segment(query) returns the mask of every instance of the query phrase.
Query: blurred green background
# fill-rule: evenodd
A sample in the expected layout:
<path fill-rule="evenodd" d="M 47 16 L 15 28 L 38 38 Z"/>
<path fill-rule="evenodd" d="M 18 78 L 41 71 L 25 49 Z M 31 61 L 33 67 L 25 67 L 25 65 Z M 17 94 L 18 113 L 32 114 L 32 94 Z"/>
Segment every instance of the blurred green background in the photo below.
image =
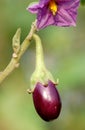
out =
<path fill-rule="evenodd" d="M 30 78 L 31 74 L 34 70 L 35 66 L 35 46 L 33 41 L 29 48 L 23 56 L 20 61 L 20 67 L 12 72 L 1 85 L 0 90 L 0 130 L 56 130 L 85 130 L 85 7 L 80 6 L 78 13 L 77 26 L 75 27 L 64 28 L 58 27 L 49 27 L 40 31 L 39 34 L 42 40 L 43 44 L 46 65 L 53 75 L 54 75 L 55 79 L 59 78 L 60 82 L 58 88 L 61 96 L 62 102 L 62 110 L 60 115 L 58 119 L 54 121 L 50 122 L 45 122 L 39 117 L 35 111 L 32 100 L 32 95 L 27 94 L 26 90 L 30 85 Z M 12 38 L 16 31 L 19 26 L 22 30 L 21 43 L 28 33 L 30 29 L 31 24 L 35 19 L 35 15 L 30 14 L 26 9 L 28 5 L 32 0 L 27 1 L 27 0 L 21 1 L 23 0 L 0 0 L 0 72 L 6 67 L 10 60 L 13 52 L 11 44 L 12 44 Z"/>

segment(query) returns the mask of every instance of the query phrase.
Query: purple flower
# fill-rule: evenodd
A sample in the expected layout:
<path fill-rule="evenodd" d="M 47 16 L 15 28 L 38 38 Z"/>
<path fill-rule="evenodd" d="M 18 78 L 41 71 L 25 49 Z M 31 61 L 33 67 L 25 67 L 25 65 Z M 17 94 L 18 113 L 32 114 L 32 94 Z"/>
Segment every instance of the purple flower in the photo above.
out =
<path fill-rule="evenodd" d="M 75 26 L 76 24 L 77 9 L 79 5 L 80 1 L 81 0 L 41 0 L 39 1 L 41 2 L 37 3 L 38 2 L 30 4 L 27 9 L 32 13 L 36 13 L 37 15 L 37 28 L 40 29 L 44 28 L 50 25 L 61 26 Z"/>

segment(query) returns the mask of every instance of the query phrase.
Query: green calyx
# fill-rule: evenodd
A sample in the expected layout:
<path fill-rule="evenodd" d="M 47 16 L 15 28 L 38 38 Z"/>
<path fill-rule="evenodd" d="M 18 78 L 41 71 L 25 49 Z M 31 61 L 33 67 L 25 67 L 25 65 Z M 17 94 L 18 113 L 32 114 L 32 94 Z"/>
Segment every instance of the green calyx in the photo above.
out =
<path fill-rule="evenodd" d="M 34 90 L 34 88 L 37 82 L 41 82 L 43 84 L 47 84 L 48 82 L 48 80 L 50 80 L 54 82 L 54 79 L 51 73 L 46 69 L 44 61 L 43 50 L 41 40 L 39 36 L 35 34 L 34 33 L 33 37 L 36 43 L 36 65 L 35 70 L 32 75 L 31 78 L 31 89 Z"/>

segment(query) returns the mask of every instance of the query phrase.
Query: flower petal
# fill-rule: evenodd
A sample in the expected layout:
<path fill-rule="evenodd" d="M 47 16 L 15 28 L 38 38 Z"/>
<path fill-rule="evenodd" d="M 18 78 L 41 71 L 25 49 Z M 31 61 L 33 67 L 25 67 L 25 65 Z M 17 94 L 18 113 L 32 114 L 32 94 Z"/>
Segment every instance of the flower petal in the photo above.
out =
<path fill-rule="evenodd" d="M 58 13 L 55 18 L 55 25 L 60 26 L 75 26 L 76 25 L 75 21 L 76 23 L 75 18 L 75 14 L 73 17 L 72 15 L 67 12 L 69 11 L 67 11 L 62 8 L 61 7 L 59 11 L 58 12 Z"/>
<path fill-rule="evenodd" d="M 41 10 L 39 10 L 38 15 L 38 19 L 37 17 L 38 21 L 37 19 L 37 25 L 38 29 L 44 28 L 50 25 L 53 25 L 54 23 L 54 18 L 52 14 L 49 10 L 45 9 Z"/>
<path fill-rule="evenodd" d="M 39 5 L 43 5 L 41 6 L 45 5 L 43 6 L 47 5 L 47 3 L 51 0 L 40 0 Z"/>
<path fill-rule="evenodd" d="M 61 5 L 62 7 L 62 8 L 71 10 L 69 9 L 74 8 L 75 12 L 79 6 L 80 2 L 80 0 L 57 0 L 60 7 Z"/>
<path fill-rule="evenodd" d="M 32 13 L 38 13 L 39 3 L 37 2 L 33 2 L 30 4 L 29 5 L 27 8 L 27 10 L 31 12 Z"/>
<path fill-rule="evenodd" d="M 29 5 L 27 9 L 32 13 L 37 13 L 37 28 L 40 29 L 44 28 L 50 25 L 61 26 L 75 26 L 76 24 L 77 10 L 79 6 L 80 0 L 55 0 L 57 4 L 58 9 L 55 15 L 53 15 L 49 8 L 49 4 L 50 0 L 40 0 L 39 3 L 33 3 Z"/>

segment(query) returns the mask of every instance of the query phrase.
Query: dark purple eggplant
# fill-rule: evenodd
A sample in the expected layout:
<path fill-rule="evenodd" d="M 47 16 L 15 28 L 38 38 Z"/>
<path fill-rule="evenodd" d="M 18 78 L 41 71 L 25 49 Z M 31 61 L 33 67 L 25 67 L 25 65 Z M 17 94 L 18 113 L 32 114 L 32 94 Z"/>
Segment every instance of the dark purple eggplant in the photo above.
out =
<path fill-rule="evenodd" d="M 42 119 L 46 121 L 50 121 L 55 119 L 59 116 L 61 109 L 61 101 L 59 93 L 56 87 L 56 83 L 55 85 L 52 81 L 49 80 L 47 85 L 43 85 L 43 84 L 39 82 L 37 83 L 33 92 L 33 100 L 35 108 L 37 112 Z"/>

